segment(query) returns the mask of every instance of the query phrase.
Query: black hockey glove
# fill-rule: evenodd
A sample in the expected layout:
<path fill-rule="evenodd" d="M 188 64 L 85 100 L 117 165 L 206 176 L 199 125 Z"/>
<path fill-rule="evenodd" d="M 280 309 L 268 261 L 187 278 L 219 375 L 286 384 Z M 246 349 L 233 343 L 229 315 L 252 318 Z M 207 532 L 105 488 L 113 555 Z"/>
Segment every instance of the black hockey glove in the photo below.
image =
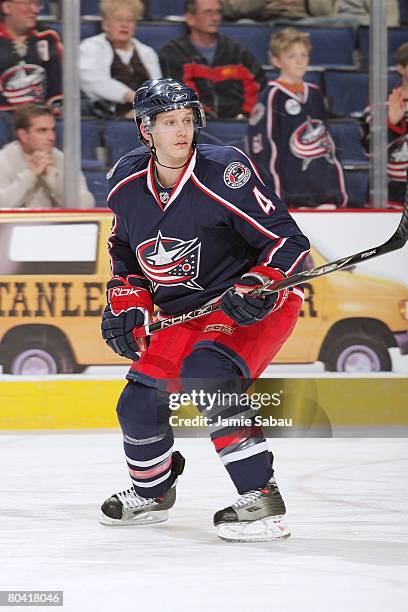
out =
<path fill-rule="evenodd" d="M 145 335 L 145 326 L 149 324 L 153 310 L 153 301 L 150 293 L 146 288 L 139 286 L 145 281 L 136 276 L 128 276 L 127 278 L 115 277 L 110 280 L 107 285 L 107 299 L 108 303 L 104 311 L 101 324 L 102 336 L 110 348 L 119 355 L 135 361 L 139 358 L 142 352 L 147 350 L 151 338 Z"/>
<path fill-rule="evenodd" d="M 220 304 L 221 308 L 226 315 L 241 326 L 246 326 L 254 324 L 263 319 L 273 311 L 281 307 L 287 297 L 288 293 L 288 289 L 262 296 L 253 296 L 249 294 L 255 290 L 261 289 L 265 283 L 274 280 L 282 280 L 286 276 L 279 270 L 262 266 L 257 266 L 252 269 L 241 277 L 240 281 L 225 293 Z"/>

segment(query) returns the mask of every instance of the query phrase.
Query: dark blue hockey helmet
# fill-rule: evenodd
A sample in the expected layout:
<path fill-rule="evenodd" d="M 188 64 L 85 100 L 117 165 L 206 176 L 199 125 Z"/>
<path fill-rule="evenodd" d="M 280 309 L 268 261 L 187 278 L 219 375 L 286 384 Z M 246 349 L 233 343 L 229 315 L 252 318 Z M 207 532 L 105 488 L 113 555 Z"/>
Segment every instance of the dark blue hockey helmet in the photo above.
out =
<path fill-rule="evenodd" d="M 157 114 L 178 109 L 191 108 L 193 112 L 194 128 L 197 130 L 205 127 L 206 123 L 205 115 L 203 107 L 194 90 L 187 86 L 172 78 L 162 78 L 146 81 L 139 87 L 135 94 L 133 104 L 134 117 L 138 128 L 140 137 L 143 139 L 140 130 L 140 126 L 142 123 L 147 133 L 150 133 L 153 125 L 153 119 Z"/>

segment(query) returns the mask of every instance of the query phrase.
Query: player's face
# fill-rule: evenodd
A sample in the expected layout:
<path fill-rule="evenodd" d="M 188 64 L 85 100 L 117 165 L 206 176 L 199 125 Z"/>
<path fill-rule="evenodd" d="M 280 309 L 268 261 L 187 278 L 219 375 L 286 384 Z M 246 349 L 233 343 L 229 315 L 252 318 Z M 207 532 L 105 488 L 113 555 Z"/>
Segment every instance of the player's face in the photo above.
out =
<path fill-rule="evenodd" d="M 2 7 L 5 15 L 6 25 L 11 31 L 18 33 L 25 33 L 26 31 L 35 27 L 38 15 L 41 9 L 41 0 L 9 0 L 5 2 L 4 1 Z"/>
<path fill-rule="evenodd" d="M 309 53 L 305 45 L 301 43 L 294 43 L 285 51 L 281 53 L 279 57 L 273 56 L 273 62 L 280 70 L 282 79 L 294 83 L 301 81 L 305 74 L 309 64 Z"/>
<path fill-rule="evenodd" d="M 55 144 L 55 121 L 53 117 L 46 115 L 32 118 L 28 130 L 18 130 L 18 137 L 26 153 L 30 154 L 37 151 L 51 152 Z"/>
<path fill-rule="evenodd" d="M 130 40 L 134 34 L 136 23 L 133 12 L 131 10 L 124 8 L 117 8 L 103 21 L 103 28 L 107 36 L 114 46 L 126 45 Z"/>
<path fill-rule="evenodd" d="M 193 113 L 192 109 L 179 109 L 157 115 L 152 130 L 152 134 L 159 159 L 164 157 L 174 160 L 184 162 L 189 156 L 192 144 L 194 134 Z"/>
<path fill-rule="evenodd" d="M 196 5 L 196 13 L 186 13 L 186 21 L 191 30 L 195 30 L 198 32 L 205 34 L 217 34 L 222 20 L 222 8 L 219 0 L 197 0 Z"/>

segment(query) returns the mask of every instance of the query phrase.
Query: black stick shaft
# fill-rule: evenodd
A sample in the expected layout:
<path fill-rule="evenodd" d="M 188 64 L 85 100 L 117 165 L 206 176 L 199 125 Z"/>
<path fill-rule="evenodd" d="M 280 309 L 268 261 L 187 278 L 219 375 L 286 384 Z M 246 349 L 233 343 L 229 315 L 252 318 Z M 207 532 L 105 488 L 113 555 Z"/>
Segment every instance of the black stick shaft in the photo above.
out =
<path fill-rule="evenodd" d="M 383 244 L 371 249 L 363 251 L 353 255 L 339 259 L 321 266 L 304 271 L 277 282 L 266 283 L 262 291 L 254 292 L 254 294 L 265 293 L 275 293 L 283 289 L 293 287 L 307 281 L 313 280 L 327 274 L 348 268 L 360 263 L 399 249 L 405 245 L 408 239 L 408 187 L 407 189 L 404 208 L 400 222 L 394 234 Z M 146 332 L 149 335 L 170 327 L 207 315 L 220 309 L 219 303 L 214 303 L 177 316 L 166 319 L 149 325 Z"/>

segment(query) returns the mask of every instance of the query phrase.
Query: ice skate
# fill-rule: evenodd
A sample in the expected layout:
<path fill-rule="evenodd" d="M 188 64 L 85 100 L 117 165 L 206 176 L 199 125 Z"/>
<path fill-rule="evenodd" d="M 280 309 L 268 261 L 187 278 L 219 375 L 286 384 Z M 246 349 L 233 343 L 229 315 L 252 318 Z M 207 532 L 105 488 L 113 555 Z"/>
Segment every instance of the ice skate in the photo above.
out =
<path fill-rule="evenodd" d="M 223 540 L 233 542 L 246 542 L 269 541 L 277 539 L 290 537 L 290 532 L 283 519 L 286 509 L 275 479 L 271 478 L 266 487 L 250 491 L 240 496 L 234 504 L 217 512 L 214 516 L 214 524 L 217 529 L 217 535 Z"/>
<path fill-rule="evenodd" d="M 176 487 L 177 481 L 176 479 L 170 489 L 161 496 L 153 498 L 144 498 L 137 494 L 132 486 L 124 491 L 115 493 L 104 502 L 101 507 L 101 514 L 99 520 L 103 525 L 116 526 L 134 526 L 159 523 L 168 520 L 168 510 L 174 506 L 176 499 Z M 177 476 L 183 472 L 185 460 L 183 456 L 176 450 L 173 454 L 173 461 L 172 472 Z"/>

